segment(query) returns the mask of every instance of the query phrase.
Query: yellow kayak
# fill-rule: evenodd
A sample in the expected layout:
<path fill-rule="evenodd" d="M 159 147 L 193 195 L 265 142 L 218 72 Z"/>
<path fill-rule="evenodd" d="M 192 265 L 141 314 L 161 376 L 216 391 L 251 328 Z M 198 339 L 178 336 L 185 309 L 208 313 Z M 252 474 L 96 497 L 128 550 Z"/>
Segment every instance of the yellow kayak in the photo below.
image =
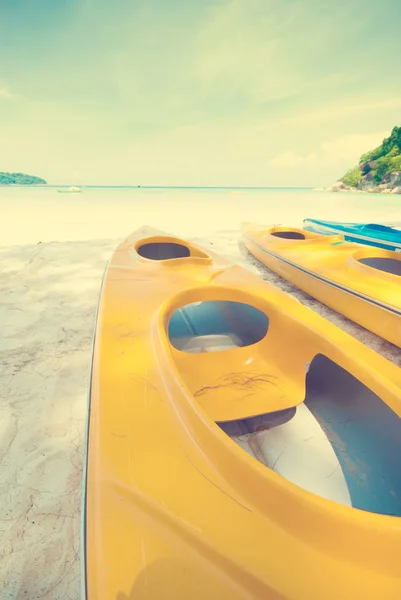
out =
<path fill-rule="evenodd" d="M 160 234 L 148 236 L 137 232 L 118 246 L 106 270 L 99 305 L 91 375 L 84 503 L 84 595 L 87 600 L 307 600 L 395 599 L 401 597 L 400 559 L 401 553 L 401 370 L 290 297 L 248 271 L 186 241 Z"/>
<path fill-rule="evenodd" d="M 345 241 L 342 235 L 326 236 L 300 229 L 285 227 L 265 227 L 245 222 L 242 226 L 244 241 L 247 248 L 260 262 L 316 299 L 369 330 L 401 348 L 401 254 L 375 247 L 367 247 Z"/>

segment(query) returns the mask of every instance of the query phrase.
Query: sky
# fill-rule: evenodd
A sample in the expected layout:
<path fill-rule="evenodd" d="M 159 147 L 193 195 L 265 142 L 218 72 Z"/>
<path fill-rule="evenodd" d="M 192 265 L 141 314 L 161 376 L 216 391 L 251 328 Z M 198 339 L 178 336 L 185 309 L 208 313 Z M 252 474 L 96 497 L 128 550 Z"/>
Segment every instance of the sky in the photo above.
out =
<path fill-rule="evenodd" d="M 133 185 L 184 185 L 317 187 L 330 185 L 359 160 L 360 154 L 379 145 L 395 125 L 401 125 L 401 0 L 155 0 L 0 0 L 0 171 L 24 172 L 42 177 L 52 184 Z"/>

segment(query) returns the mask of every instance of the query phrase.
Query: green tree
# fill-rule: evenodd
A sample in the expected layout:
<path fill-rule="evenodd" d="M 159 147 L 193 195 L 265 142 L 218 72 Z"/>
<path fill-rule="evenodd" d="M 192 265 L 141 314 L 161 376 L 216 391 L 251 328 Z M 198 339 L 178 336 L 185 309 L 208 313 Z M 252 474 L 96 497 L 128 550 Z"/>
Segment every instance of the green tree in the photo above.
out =
<path fill-rule="evenodd" d="M 350 187 L 356 187 L 362 175 L 362 173 L 359 167 L 355 167 L 351 169 L 350 169 L 343 178 L 342 180 L 344 184 Z"/>

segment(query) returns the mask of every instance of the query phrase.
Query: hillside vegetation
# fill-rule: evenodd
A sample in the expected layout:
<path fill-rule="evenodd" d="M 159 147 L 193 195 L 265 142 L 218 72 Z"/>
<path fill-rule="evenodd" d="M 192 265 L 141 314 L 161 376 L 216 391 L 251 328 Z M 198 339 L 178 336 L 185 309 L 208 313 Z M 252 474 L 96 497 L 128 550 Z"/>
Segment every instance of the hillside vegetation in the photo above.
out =
<path fill-rule="evenodd" d="M 393 129 L 390 136 L 384 139 L 380 146 L 362 155 L 358 165 L 348 171 L 333 187 L 333 191 L 337 191 L 343 189 L 350 189 L 368 191 L 394 193 L 401 193 L 401 127 L 396 126 Z"/>
<path fill-rule="evenodd" d="M 0 172 L 0 185 L 45 185 L 48 183 L 43 179 L 38 177 L 25 174 L 21 173 L 16 173 Z"/>

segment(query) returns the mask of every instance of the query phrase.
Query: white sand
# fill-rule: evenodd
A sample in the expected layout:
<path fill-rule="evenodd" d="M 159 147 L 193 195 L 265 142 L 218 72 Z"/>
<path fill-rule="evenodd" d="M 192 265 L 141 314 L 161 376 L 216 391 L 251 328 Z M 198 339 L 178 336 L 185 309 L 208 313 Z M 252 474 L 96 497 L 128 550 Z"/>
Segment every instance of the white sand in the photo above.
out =
<path fill-rule="evenodd" d="M 79 536 L 81 477 L 86 401 L 93 329 L 101 277 L 107 260 L 120 238 L 99 240 L 99 228 L 93 223 L 72 232 L 72 225 L 67 223 L 64 235 L 58 234 L 59 239 L 73 239 L 87 232 L 87 241 L 61 242 L 46 242 L 55 232 L 49 219 L 40 231 L 27 236 L 29 243 L 39 234 L 46 243 L 0 247 L 0 318 L 2 326 L 0 347 L 0 599 L 79 600 Z M 239 263 L 274 283 L 391 360 L 401 366 L 400 351 L 307 296 L 257 264 L 239 243 L 239 231 L 214 232 L 206 238 L 189 238 Z M 148 224 L 160 227 L 163 220 L 164 230 L 182 235 L 186 224 L 180 223 L 178 230 L 166 213 Z M 127 234 L 141 223 L 130 224 L 120 213 L 118 229 Z M 3 224 L 1 233 L 3 241 L 11 234 Z M 194 231 L 194 222 L 192 218 L 188 223 L 188 229 Z M 103 221 L 100 229 L 105 230 L 107 222 Z"/>

